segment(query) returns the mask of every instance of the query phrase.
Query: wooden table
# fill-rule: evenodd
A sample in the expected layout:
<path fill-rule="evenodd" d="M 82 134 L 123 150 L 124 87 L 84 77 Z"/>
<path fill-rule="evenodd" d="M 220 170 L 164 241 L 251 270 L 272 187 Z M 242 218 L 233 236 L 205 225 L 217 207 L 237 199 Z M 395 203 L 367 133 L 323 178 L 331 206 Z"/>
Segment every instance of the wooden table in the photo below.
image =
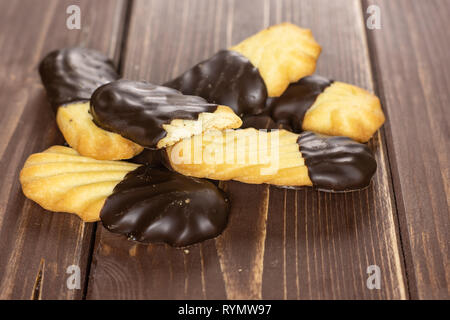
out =
<path fill-rule="evenodd" d="M 0 5 L 0 136 L 0 298 L 31 299 L 236 299 L 448 299 L 450 278 L 449 255 L 449 213 L 450 191 L 449 167 L 450 79 L 449 28 L 450 0 L 419 1 L 399 0 L 362 1 L 356 0 L 260 0 L 134 0 L 63 1 L 1 0 Z M 176 249 L 163 245 L 140 245 L 108 232 L 99 224 L 84 224 L 74 215 L 48 213 L 22 194 L 17 174 L 30 154 L 63 142 L 37 72 L 37 66 L 42 57 L 52 49 L 80 45 L 97 49 L 115 59 L 124 77 L 162 83 L 179 74 L 194 64 L 266 27 L 284 21 L 289 21 L 311 29 L 323 49 L 318 65 L 318 74 L 361 86 L 379 94 L 388 120 L 369 144 L 376 156 L 379 168 L 369 189 L 354 193 L 332 194 L 310 190 L 285 190 L 263 185 L 246 185 L 236 182 L 223 183 L 233 203 L 229 225 L 223 235 L 185 250 Z M 75 2 L 81 7 L 81 30 L 66 29 L 66 8 Z M 367 7 L 372 4 L 380 6 L 381 30 L 366 29 Z M 67 289 L 67 267 L 80 266 L 81 289 Z M 366 284 L 370 264 L 380 267 L 381 288 L 370 290 Z"/>

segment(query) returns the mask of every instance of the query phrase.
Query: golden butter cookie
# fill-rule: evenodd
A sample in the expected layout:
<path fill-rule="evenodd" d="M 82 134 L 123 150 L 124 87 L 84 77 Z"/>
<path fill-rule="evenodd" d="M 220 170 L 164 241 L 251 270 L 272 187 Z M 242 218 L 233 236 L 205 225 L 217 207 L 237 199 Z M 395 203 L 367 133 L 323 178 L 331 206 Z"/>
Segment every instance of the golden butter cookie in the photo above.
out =
<path fill-rule="evenodd" d="M 254 66 L 258 69 L 266 85 L 269 97 L 277 97 L 281 95 L 290 83 L 298 81 L 301 78 L 313 74 L 315 70 L 317 60 L 321 52 L 321 47 L 315 40 L 310 30 L 301 28 L 290 23 L 283 23 L 267 28 L 244 40 L 237 45 L 229 49 L 238 52 L 249 59 Z"/>
<path fill-rule="evenodd" d="M 318 96 L 314 103 L 306 112 L 302 125 L 304 130 L 312 131 L 328 135 L 337 136 L 346 136 L 360 142 L 367 142 L 386 120 L 378 97 L 363 89 L 352 85 L 340 82 L 334 82 Z"/>
<path fill-rule="evenodd" d="M 376 161 L 367 146 L 356 142 L 346 137 L 333 137 L 316 134 L 312 132 L 305 132 L 299 135 L 285 130 L 259 131 L 253 128 L 236 130 L 212 131 L 186 139 L 168 148 L 166 156 L 167 166 L 176 171 L 185 175 L 218 180 L 235 180 L 247 183 L 257 184 L 264 183 L 287 187 L 310 186 L 326 191 L 335 192 L 359 190 L 368 186 L 376 169 Z"/>
<path fill-rule="evenodd" d="M 89 100 L 95 89 L 104 84 L 115 80 L 119 77 L 111 60 L 101 53 L 91 49 L 83 48 L 64 48 L 50 53 L 40 62 L 39 72 L 49 100 L 57 115 L 57 123 L 68 144 L 74 148 L 82 155 L 98 159 L 115 160 L 131 158 L 143 150 L 143 148 L 120 136 L 100 129 L 92 122 L 92 118 L 89 112 Z"/>
<path fill-rule="evenodd" d="M 72 213 L 78 215 L 82 220 L 87 222 L 98 221 L 100 212 L 107 197 L 112 193 L 114 188 L 124 177 L 127 173 L 139 167 L 139 165 L 125 162 L 97 160 L 82 156 L 73 149 L 61 146 L 53 146 L 41 153 L 33 154 L 27 159 L 20 174 L 22 189 L 26 197 L 36 202 L 44 208 L 51 211 Z"/>

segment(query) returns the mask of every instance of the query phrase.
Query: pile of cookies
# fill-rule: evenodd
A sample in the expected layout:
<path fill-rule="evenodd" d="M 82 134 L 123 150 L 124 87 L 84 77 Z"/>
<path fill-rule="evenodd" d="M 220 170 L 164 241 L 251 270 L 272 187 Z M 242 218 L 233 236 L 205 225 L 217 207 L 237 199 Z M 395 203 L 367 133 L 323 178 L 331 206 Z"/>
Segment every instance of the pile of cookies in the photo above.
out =
<path fill-rule="evenodd" d="M 209 59 L 201 62 L 178 77 L 160 86 L 144 82 L 121 79 L 112 62 L 99 52 L 84 48 L 68 48 L 51 52 L 41 62 L 39 70 L 50 103 L 55 110 L 57 123 L 69 147 L 53 146 L 43 152 L 31 155 L 26 161 L 20 175 L 23 193 L 49 211 L 74 213 L 86 222 L 101 221 L 108 230 L 122 234 L 132 240 L 143 242 L 163 242 L 175 246 L 185 246 L 218 236 L 226 226 L 231 205 L 225 193 L 217 187 L 216 180 L 234 180 L 254 184 L 264 183 L 291 188 L 308 186 L 328 192 L 345 192 L 359 190 L 368 186 L 376 169 L 376 161 L 365 144 L 385 121 L 378 97 L 360 88 L 313 75 L 321 49 L 310 31 L 284 22 L 261 31 L 229 49 L 220 51 Z"/>

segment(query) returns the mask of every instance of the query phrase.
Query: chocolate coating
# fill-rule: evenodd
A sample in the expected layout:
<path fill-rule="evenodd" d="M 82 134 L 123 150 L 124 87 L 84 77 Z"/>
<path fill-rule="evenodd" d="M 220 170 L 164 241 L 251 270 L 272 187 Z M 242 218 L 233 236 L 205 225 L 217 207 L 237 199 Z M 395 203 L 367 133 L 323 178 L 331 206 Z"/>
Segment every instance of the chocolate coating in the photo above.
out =
<path fill-rule="evenodd" d="M 153 149 L 144 149 L 143 151 L 134 157 L 126 161 L 130 162 L 145 165 L 152 167 L 163 167 L 164 162 L 163 161 L 164 159 L 165 149 L 151 150 Z"/>
<path fill-rule="evenodd" d="M 93 92 L 100 86 L 115 80 L 119 78 L 112 61 L 101 53 L 92 49 L 80 48 L 67 48 L 51 52 L 42 60 L 39 66 L 39 72 L 49 100 L 55 112 L 59 106 L 77 101 L 86 101 L 90 99 Z"/>
<path fill-rule="evenodd" d="M 306 112 L 314 103 L 319 94 L 323 92 L 333 81 L 317 75 L 303 77 L 298 82 L 290 84 L 283 94 L 280 97 L 267 99 L 267 108 L 269 108 L 271 116 L 276 123 L 287 125 L 293 129 L 293 131 L 298 133 L 302 131 L 302 123 Z"/>
<path fill-rule="evenodd" d="M 237 115 L 250 114 L 257 114 L 263 111 L 267 97 L 267 90 L 264 82 L 258 71 L 247 58 L 237 52 L 226 50 L 221 50 L 209 59 L 199 63 L 180 76 L 168 82 L 164 85 L 178 90 L 185 94 L 200 96 L 212 103 L 229 106 Z"/>
<path fill-rule="evenodd" d="M 125 80 L 118 80 L 100 87 L 93 93 L 91 100 L 91 113 L 96 124 L 102 128 L 119 134 L 144 147 L 155 149 L 159 140 L 167 136 L 162 124 L 168 124 L 175 119 L 182 119 L 197 120 L 200 113 L 207 112 L 213 112 L 217 109 L 217 105 L 208 103 L 201 97 L 184 95 L 174 89 L 155 85 L 145 82 Z"/>
<path fill-rule="evenodd" d="M 290 131 L 292 131 L 289 125 L 283 123 L 279 124 L 276 123 L 270 116 L 261 114 L 262 115 L 256 115 L 246 116 L 242 118 L 243 123 L 241 127 L 241 129 L 249 128 L 262 129 L 272 130 L 273 129 L 284 129 Z"/>
<path fill-rule="evenodd" d="M 301 152 L 308 170 L 309 175 L 314 187 L 320 190 L 338 192 L 356 190 L 364 188 L 368 186 L 376 170 L 377 164 L 372 154 L 366 145 L 354 141 L 346 137 L 340 137 L 326 136 L 306 131 L 301 133 L 297 141 Z"/>
<path fill-rule="evenodd" d="M 227 224 L 229 209 L 229 202 L 224 193 L 208 181 L 184 176 L 180 174 L 163 169 L 151 168 L 147 166 L 142 166 L 128 174 L 115 188 L 112 195 L 108 197 L 101 211 L 100 216 L 103 224 L 109 231 L 126 235 L 128 239 L 143 242 L 163 242 L 173 246 L 187 246 L 217 236 L 223 231 Z"/>

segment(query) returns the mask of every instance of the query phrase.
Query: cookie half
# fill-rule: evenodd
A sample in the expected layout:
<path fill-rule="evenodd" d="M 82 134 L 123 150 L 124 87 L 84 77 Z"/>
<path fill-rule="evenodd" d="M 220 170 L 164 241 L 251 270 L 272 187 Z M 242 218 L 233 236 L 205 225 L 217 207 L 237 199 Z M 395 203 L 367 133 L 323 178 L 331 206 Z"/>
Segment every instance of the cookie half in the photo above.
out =
<path fill-rule="evenodd" d="M 213 129 L 221 130 L 240 127 L 242 123 L 241 119 L 228 107 L 209 103 L 201 97 L 185 95 L 174 89 L 140 81 L 118 80 L 102 86 L 95 91 L 91 100 L 91 110 L 95 123 L 103 129 L 117 133 L 126 138 L 131 140 L 140 145 L 150 149 L 160 149 L 174 144 L 182 139 Z"/>

